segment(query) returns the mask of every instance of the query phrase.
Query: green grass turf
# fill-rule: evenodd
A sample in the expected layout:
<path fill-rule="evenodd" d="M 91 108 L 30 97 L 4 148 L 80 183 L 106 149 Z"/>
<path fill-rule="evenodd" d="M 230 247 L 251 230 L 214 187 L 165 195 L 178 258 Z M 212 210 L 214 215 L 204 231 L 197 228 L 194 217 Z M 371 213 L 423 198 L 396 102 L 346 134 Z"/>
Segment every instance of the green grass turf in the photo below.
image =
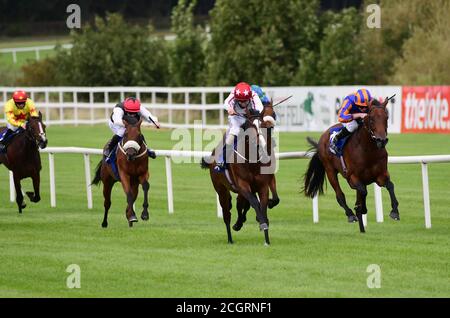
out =
<path fill-rule="evenodd" d="M 429 164 L 432 229 L 425 230 L 420 165 L 389 165 L 400 206 L 401 222 L 389 219 L 389 197 L 383 188 L 384 223 L 375 223 L 373 187 L 369 186 L 367 234 L 359 234 L 358 224 L 348 224 L 330 186 L 319 200 L 320 223 L 312 224 L 312 201 L 299 194 L 300 179 L 306 169 L 307 159 L 281 161 L 277 179 L 281 204 L 269 212 L 271 247 L 263 246 L 263 235 L 258 229 L 253 210 L 249 211 L 248 219 L 241 232 L 233 232 L 234 245 L 227 244 L 225 226 L 216 215 L 216 200 L 208 172 L 200 169 L 198 164 L 173 164 L 174 198 L 175 214 L 168 215 L 164 159 L 150 160 L 150 222 L 140 221 L 129 229 L 124 215 L 125 197 L 119 184 L 115 185 L 108 229 L 102 229 L 103 203 L 101 187 L 93 188 L 94 210 L 87 209 L 82 155 L 55 155 L 57 208 L 50 208 L 48 160 L 44 153 L 41 188 L 42 201 L 37 204 L 29 203 L 23 214 L 19 216 L 15 203 L 10 203 L 8 175 L 4 167 L 0 169 L 1 186 L 0 229 L 0 297 L 450 297 L 449 239 L 450 227 L 450 164 Z M 49 146 L 79 146 L 101 148 L 111 134 L 106 125 L 72 127 L 48 126 Z M 450 154 L 450 140 L 448 135 L 391 135 L 387 150 L 393 155 Z M 306 150 L 306 133 L 282 133 L 280 139 L 280 151 Z M 150 145 L 157 149 L 169 149 L 178 141 L 170 141 L 171 131 L 146 129 L 145 134 Z M 81 269 L 81 289 L 66 288 L 67 267 L 77 263 Z M 367 266 L 377 263 L 381 268 L 381 289 L 367 288 Z M 356 195 L 341 181 L 351 207 Z M 24 183 L 25 192 L 31 190 L 31 182 L 27 179 Z M 141 191 L 136 207 L 140 215 L 142 200 Z M 92 156 L 92 171 L 100 157 Z M 237 213 L 233 210 L 233 222 Z"/>

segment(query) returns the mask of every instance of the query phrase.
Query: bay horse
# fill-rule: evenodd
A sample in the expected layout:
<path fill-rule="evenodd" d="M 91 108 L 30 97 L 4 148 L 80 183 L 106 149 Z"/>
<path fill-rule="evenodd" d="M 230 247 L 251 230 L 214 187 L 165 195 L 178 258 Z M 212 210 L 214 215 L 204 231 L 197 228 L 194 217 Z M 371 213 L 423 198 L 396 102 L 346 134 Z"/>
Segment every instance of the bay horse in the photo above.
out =
<path fill-rule="evenodd" d="M 42 121 L 42 115 L 40 111 L 38 117 L 30 117 L 26 125 L 26 129 L 14 136 L 7 147 L 6 152 L 0 154 L 0 164 L 4 164 L 8 169 L 12 171 L 16 195 L 16 202 L 20 214 L 26 206 L 22 192 L 21 180 L 30 177 L 32 180 L 34 192 L 26 192 L 31 202 L 36 203 L 40 201 L 40 170 L 42 169 L 39 148 L 43 149 L 47 147 L 48 140 L 46 136 L 46 126 Z M 0 130 L 2 130 L 6 127 L 2 127 Z"/>
<path fill-rule="evenodd" d="M 123 137 L 116 150 L 116 161 L 119 180 L 116 177 L 110 164 L 106 163 L 105 158 L 100 161 L 96 168 L 95 176 L 91 184 L 98 184 L 101 180 L 103 184 L 104 208 L 104 218 L 102 224 L 103 229 L 108 226 L 108 214 L 111 204 L 111 194 L 114 184 L 120 180 L 127 199 L 127 207 L 125 211 L 126 218 L 131 228 L 138 220 L 134 211 L 133 205 L 137 197 L 139 185 L 142 185 L 144 196 L 143 210 L 140 218 L 145 221 L 149 220 L 148 205 L 148 193 L 150 186 L 149 182 L 148 159 L 147 147 L 142 136 L 140 128 L 142 122 L 142 118 L 138 121 L 132 117 L 125 117 L 123 121 L 126 129 Z"/>
<path fill-rule="evenodd" d="M 246 214 L 250 207 L 254 208 L 256 212 L 256 219 L 259 224 L 260 230 L 264 230 L 265 244 L 270 245 L 269 234 L 269 221 L 267 215 L 267 207 L 273 208 L 279 203 L 279 199 L 276 189 L 276 182 L 272 163 L 275 163 L 275 154 L 273 151 L 271 132 L 275 124 L 274 113 L 272 105 L 265 105 L 260 115 L 252 116 L 247 116 L 250 118 L 255 118 L 260 121 L 262 130 L 268 132 L 265 138 L 267 142 L 267 162 L 263 162 L 258 154 L 259 138 L 257 127 L 247 118 L 246 122 L 243 126 L 245 132 L 247 132 L 244 136 L 240 136 L 240 140 L 244 139 L 245 155 L 239 153 L 240 149 L 234 151 L 234 159 L 232 163 L 228 163 L 228 170 L 230 182 L 225 173 L 218 173 L 214 171 L 215 162 L 214 157 L 214 151 L 210 159 L 203 158 L 201 164 L 202 169 L 209 169 L 212 182 L 215 190 L 218 194 L 227 233 L 228 243 L 233 244 L 230 225 L 231 219 L 232 198 L 230 192 L 238 193 L 237 202 L 238 218 L 233 227 L 234 231 L 239 231 L 246 220 Z M 272 191 L 273 199 L 269 199 L 269 189 Z M 256 154 L 256 160 L 251 160 L 252 154 Z M 268 168 L 265 173 L 261 173 L 263 168 Z M 239 157 L 244 160 L 238 160 Z"/>
<path fill-rule="evenodd" d="M 304 176 L 304 185 L 303 190 L 306 196 L 313 198 L 318 193 L 323 195 L 323 185 L 325 178 L 325 172 L 335 192 L 337 201 L 344 210 L 349 222 L 359 222 L 359 228 L 361 233 L 365 232 L 362 215 L 367 213 L 366 201 L 367 193 L 367 185 L 376 182 L 378 186 L 387 188 L 390 196 L 392 210 L 389 216 L 395 220 L 400 220 L 397 201 L 394 191 L 394 185 L 391 181 L 387 166 L 388 154 L 385 147 L 388 141 L 387 134 L 387 127 L 388 113 L 386 106 L 388 102 L 387 97 L 383 103 L 373 99 L 369 102 L 367 115 L 358 129 L 349 138 L 343 150 L 343 162 L 329 151 L 330 129 L 324 132 L 317 143 L 308 137 L 308 141 L 315 152 L 311 159 L 307 170 Z M 338 172 L 346 179 L 351 188 L 356 190 L 357 198 L 355 206 L 356 216 L 347 205 L 345 196 L 340 187 L 338 179 Z M 341 125 L 337 124 L 331 128 Z"/>

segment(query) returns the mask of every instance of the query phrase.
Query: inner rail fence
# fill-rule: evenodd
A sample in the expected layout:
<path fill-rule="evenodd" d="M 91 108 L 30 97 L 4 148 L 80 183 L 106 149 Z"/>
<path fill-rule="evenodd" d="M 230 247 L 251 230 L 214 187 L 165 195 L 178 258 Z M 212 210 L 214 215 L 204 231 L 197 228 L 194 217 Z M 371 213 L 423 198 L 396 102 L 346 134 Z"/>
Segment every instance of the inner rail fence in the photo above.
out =
<path fill-rule="evenodd" d="M 90 155 L 103 155 L 102 149 L 70 147 L 48 147 L 40 152 L 47 153 L 49 160 L 50 196 L 50 203 L 51 207 L 56 207 L 56 185 L 54 160 L 55 154 L 82 154 L 84 159 L 86 196 L 87 198 L 87 208 L 92 210 L 93 206 L 91 183 L 91 174 Z M 428 163 L 437 163 L 450 162 L 450 155 L 425 155 L 423 156 L 392 156 L 387 159 L 390 164 L 421 164 L 424 210 L 425 228 L 430 229 L 431 225 L 430 196 L 429 192 Z M 172 169 L 171 165 L 173 157 L 180 157 L 200 159 L 211 154 L 211 152 L 199 151 L 156 150 L 156 155 L 160 158 L 164 157 L 166 172 L 167 196 L 167 206 L 169 215 L 174 213 L 174 197 L 172 177 Z M 374 183 L 374 191 L 376 216 L 376 220 L 379 224 L 384 220 L 381 188 Z M 307 159 L 311 157 L 311 154 L 301 150 L 300 152 L 290 152 L 276 153 L 277 160 L 298 159 Z M 312 214 L 314 223 L 319 223 L 319 214 L 318 195 L 312 199 Z M 15 202 L 16 195 L 14 185 L 12 172 L 10 170 L 10 201 Z M 216 194 L 217 204 L 217 216 L 222 218 L 222 213 L 219 201 Z M 365 214 L 363 222 L 367 225 L 367 219 Z"/>

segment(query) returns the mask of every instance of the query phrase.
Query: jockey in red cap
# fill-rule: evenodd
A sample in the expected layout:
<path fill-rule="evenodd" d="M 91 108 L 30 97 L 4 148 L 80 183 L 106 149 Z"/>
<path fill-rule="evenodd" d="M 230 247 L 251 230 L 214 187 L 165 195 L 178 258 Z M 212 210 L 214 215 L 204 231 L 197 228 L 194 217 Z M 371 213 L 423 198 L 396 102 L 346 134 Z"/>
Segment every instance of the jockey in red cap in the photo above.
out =
<path fill-rule="evenodd" d="M 31 116 L 35 117 L 39 116 L 39 115 L 32 100 L 28 98 L 26 92 L 22 90 L 19 90 L 14 92 L 11 99 L 7 101 L 4 107 L 5 115 L 7 122 L 7 130 L 1 134 L 0 139 L 0 152 L 4 152 L 6 148 L 6 144 L 8 140 L 12 133 L 18 130 L 19 128 L 26 129 L 26 125 L 28 120 Z"/>
<path fill-rule="evenodd" d="M 253 92 L 249 84 L 243 82 L 239 82 L 224 102 L 224 106 L 228 112 L 229 129 L 228 129 L 225 141 L 225 162 L 222 157 L 222 147 L 216 148 L 216 165 L 213 169 L 217 172 L 223 171 L 226 162 L 230 163 L 232 161 L 233 147 L 234 140 L 239 134 L 241 127 L 245 122 L 246 120 L 245 116 L 249 113 L 253 115 L 258 114 L 263 111 L 263 105 L 257 93 Z M 256 119 L 254 122 L 259 130 L 259 123 Z M 263 137 L 262 148 L 265 148 L 265 141 Z"/>
<path fill-rule="evenodd" d="M 111 115 L 109 123 L 109 128 L 113 131 L 114 135 L 110 141 L 107 148 L 104 154 L 108 163 L 111 154 L 113 150 L 117 145 L 123 136 L 125 132 L 125 127 L 123 121 L 124 116 L 130 116 L 135 117 L 138 121 L 141 117 L 148 122 L 154 124 L 158 129 L 160 126 L 157 117 L 151 114 L 152 113 L 142 106 L 139 100 L 133 97 L 128 97 L 121 103 L 116 104 Z M 152 159 L 156 158 L 155 152 L 148 147 L 148 154 Z M 142 135 L 143 139 L 144 137 L 143 133 Z"/>

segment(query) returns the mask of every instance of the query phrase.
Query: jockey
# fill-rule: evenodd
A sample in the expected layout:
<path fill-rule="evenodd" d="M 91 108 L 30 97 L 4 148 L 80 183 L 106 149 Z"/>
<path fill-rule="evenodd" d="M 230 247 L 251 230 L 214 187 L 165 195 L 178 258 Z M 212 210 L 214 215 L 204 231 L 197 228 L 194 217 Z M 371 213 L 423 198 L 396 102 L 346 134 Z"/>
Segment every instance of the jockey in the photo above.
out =
<path fill-rule="evenodd" d="M 252 91 L 256 93 L 260 99 L 263 105 L 266 105 L 270 103 L 270 99 L 265 93 L 260 86 L 256 85 L 251 85 L 251 87 Z"/>
<path fill-rule="evenodd" d="M 109 128 L 113 131 L 114 135 L 110 141 L 109 140 L 108 146 L 104 153 L 107 162 L 109 162 L 110 156 L 113 150 L 117 145 L 123 136 L 125 132 L 125 126 L 123 122 L 124 115 L 135 117 L 138 121 L 141 117 L 148 122 L 152 123 L 158 128 L 160 128 L 157 117 L 153 116 L 150 111 L 143 107 L 138 99 L 131 97 L 127 97 L 123 102 L 116 104 L 111 115 L 109 123 Z M 148 147 L 148 154 L 152 159 L 156 158 L 155 152 Z M 143 133 L 142 135 L 145 145 L 146 143 Z"/>
<path fill-rule="evenodd" d="M 340 109 L 338 113 L 338 120 L 342 123 L 343 127 L 331 140 L 329 150 L 334 154 L 338 153 L 337 145 L 336 145 L 339 140 L 348 136 L 352 133 L 357 130 L 359 123 L 355 120 L 360 118 L 362 119 L 367 116 L 368 108 L 369 103 L 372 98 L 370 92 L 366 89 L 360 89 L 355 93 L 353 93 L 345 97 L 343 101 Z"/>
<path fill-rule="evenodd" d="M 263 106 L 261 101 L 256 92 L 253 92 L 249 84 L 243 82 L 239 82 L 224 102 L 224 106 L 228 112 L 229 129 L 225 141 L 225 161 L 229 163 L 232 159 L 234 138 L 238 136 L 241 127 L 246 121 L 247 114 L 255 115 L 260 114 L 263 110 Z M 213 169 L 217 172 L 223 171 L 225 164 L 222 157 L 222 147 L 219 147 L 216 152 L 216 165 Z M 265 142 L 263 138 L 260 139 L 263 139 L 262 146 L 265 147 Z M 255 121 L 256 126 L 259 128 L 259 123 Z"/>
<path fill-rule="evenodd" d="M 0 137 L 0 151 L 4 151 L 6 148 L 6 143 L 11 135 L 19 129 L 25 130 L 28 119 L 32 116 L 37 118 L 39 115 L 32 100 L 28 98 L 27 94 L 23 90 L 19 90 L 14 92 L 11 99 L 7 101 L 4 107 L 5 115 L 7 122 L 7 130 Z"/>

